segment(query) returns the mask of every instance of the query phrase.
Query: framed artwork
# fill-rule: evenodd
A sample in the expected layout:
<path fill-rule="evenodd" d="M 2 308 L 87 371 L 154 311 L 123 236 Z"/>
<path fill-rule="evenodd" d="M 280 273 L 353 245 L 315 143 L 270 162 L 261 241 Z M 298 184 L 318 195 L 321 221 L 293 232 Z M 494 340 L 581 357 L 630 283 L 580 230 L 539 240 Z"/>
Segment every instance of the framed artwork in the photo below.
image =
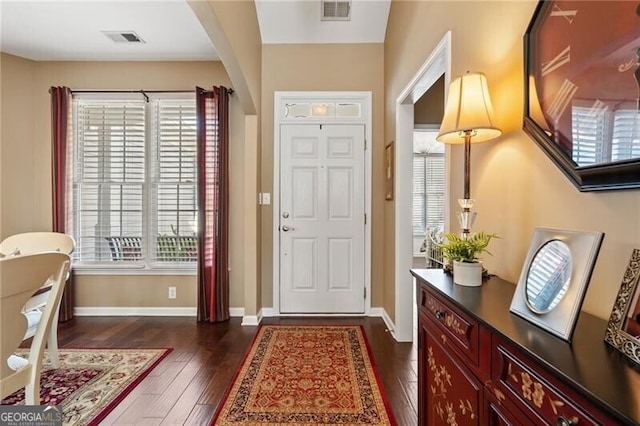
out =
<path fill-rule="evenodd" d="M 624 189 L 640 187 L 640 29 L 640 4 L 624 0 L 598 1 L 563 0 L 540 0 L 524 37 L 525 81 L 524 129 L 551 159 L 581 191 Z"/>
<path fill-rule="evenodd" d="M 621 285 L 609 319 L 608 325 L 605 334 L 604 341 L 613 347 L 618 350 L 636 364 L 640 364 L 640 288 L 638 284 L 640 277 L 640 249 L 634 249 L 623 277 Z"/>
<path fill-rule="evenodd" d="M 394 143 L 392 140 L 385 148 L 385 200 L 393 200 L 394 196 Z"/>
<path fill-rule="evenodd" d="M 565 340 L 570 342 L 586 291 L 604 235 L 600 232 L 589 232 L 544 228 L 535 228 L 529 248 L 511 304 L 510 311 L 539 327 Z"/>

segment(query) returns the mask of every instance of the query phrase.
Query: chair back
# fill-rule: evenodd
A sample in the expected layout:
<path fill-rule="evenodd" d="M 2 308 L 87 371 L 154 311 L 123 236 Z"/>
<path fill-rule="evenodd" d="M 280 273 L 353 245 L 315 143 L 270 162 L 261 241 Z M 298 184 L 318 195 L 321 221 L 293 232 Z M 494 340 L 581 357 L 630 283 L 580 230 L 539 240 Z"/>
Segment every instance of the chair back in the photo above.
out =
<path fill-rule="evenodd" d="M 0 400 L 19 389 L 31 385 L 32 390 L 35 383 L 35 393 L 39 393 L 39 380 L 45 343 L 55 314 L 55 308 L 59 305 L 70 263 L 68 254 L 57 252 L 38 253 L 12 256 L 0 259 Z M 49 277 L 53 277 L 52 287 L 42 314 L 42 318 L 34 336 L 26 365 L 16 370 L 9 367 L 8 360 L 20 345 L 27 329 L 27 320 L 22 311 L 26 303 Z M 27 391 L 27 404 L 39 404 L 39 396 L 33 402 L 33 396 Z"/>
<path fill-rule="evenodd" d="M 24 254 L 41 252 L 46 251 L 57 251 L 67 254 L 71 254 L 75 248 L 75 241 L 70 235 L 57 232 L 26 232 L 12 235 L 4 239 L 0 244 L 0 253 L 6 256 L 17 254 Z"/>

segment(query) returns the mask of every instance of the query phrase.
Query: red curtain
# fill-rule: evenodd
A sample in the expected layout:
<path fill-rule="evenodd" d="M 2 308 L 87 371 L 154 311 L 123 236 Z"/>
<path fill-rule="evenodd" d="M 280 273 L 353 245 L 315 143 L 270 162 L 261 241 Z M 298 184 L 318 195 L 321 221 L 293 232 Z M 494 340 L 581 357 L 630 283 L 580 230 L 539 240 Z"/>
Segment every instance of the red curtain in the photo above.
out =
<path fill-rule="evenodd" d="M 208 91 L 196 87 L 196 101 L 198 132 L 198 245 L 198 304 L 197 321 L 219 322 L 229 319 L 228 228 L 229 184 L 228 159 L 229 148 L 228 133 L 228 108 L 229 90 L 221 86 Z"/>
<path fill-rule="evenodd" d="M 69 194 L 67 194 L 67 180 L 69 176 L 67 169 L 67 158 L 69 152 L 68 139 L 70 135 L 69 123 L 71 116 L 71 90 L 66 87 L 50 87 L 51 101 L 52 159 L 52 195 L 53 219 L 52 230 L 55 232 L 70 233 L 72 229 L 67 230 L 67 205 Z M 59 315 L 59 322 L 67 321 L 73 318 L 73 272 L 71 271 L 63 293 Z"/>

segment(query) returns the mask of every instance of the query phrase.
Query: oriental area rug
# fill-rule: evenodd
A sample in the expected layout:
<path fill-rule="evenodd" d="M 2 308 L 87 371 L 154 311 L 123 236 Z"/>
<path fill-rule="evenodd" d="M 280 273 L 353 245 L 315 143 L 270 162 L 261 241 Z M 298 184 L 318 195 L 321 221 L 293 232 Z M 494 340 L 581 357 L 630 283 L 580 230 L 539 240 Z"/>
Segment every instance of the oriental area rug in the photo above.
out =
<path fill-rule="evenodd" d="M 259 328 L 255 339 L 214 417 L 213 425 L 225 426 L 272 425 L 396 425 L 381 383 L 374 367 L 368 342 L 361 326 L 299 326 L 265 325 Z"/>
<path fill-rule="evenodd" d="M 48 361 L 48 353 L 45 351 L 41 380 L 40 405 L 61 405 L 63 413 L 63 425 L 97 425 L 172 349 L 59 349 L 60 368 L 52 369 Z M 6 398 L 0 403 L 8 405 L 24 404 L 24 388 Z M 28 358 L 27 350 L 21 350 L 16 354 Z"/>

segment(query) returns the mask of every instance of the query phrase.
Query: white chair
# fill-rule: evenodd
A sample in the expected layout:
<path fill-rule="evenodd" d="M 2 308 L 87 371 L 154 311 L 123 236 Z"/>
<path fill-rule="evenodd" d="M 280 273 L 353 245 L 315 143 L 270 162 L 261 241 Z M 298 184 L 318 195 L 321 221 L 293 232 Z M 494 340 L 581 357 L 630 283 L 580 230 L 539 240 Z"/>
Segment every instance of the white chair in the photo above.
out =
<path fill-rule="evenodd" d="M 56 251 L 70 255 L 75 250 L 75 242 L 73 238 L 67 234 L 55 232 L 29 232 L 12 235 L 6 238 L 0 243 L 0 254 L 4 256 L 8 256 L 20 254 L 27 254 L 50 251 Z M 25 307 L 25 314 L 28 320 L 28 328 L 23 340 L 29 339 L 34 336 L 37 327 L 42 317 L 42 308 L 48 296 L 46 291 L 47 286 L 44 286 L 42 292 L 33 296 L 27 303 Z M 54 316 L 47 343 L 51 363 L 54 368 L 59 368 L 59 363 L 57 330 L 59 311 L 59 306 L 54 309 Z"/>
<path fill-rule="evenodd" d="M 40 377 L 46 337 L 49 333 L 54 316 L 54 310 L 59 305 L 71 261 L 67 254 L 56 252 L 48 252 L 35 254 L 17 255 L 0 259 L 0 400 L 25 387 L 25 400 L 27 405 L 40 405 Z M 42 286 L 52 276 L 51 288 L 32 342 L 27 360 L 14 354 L 24 338 L 28 322 L 23 310 L 26 303 Z"/>

